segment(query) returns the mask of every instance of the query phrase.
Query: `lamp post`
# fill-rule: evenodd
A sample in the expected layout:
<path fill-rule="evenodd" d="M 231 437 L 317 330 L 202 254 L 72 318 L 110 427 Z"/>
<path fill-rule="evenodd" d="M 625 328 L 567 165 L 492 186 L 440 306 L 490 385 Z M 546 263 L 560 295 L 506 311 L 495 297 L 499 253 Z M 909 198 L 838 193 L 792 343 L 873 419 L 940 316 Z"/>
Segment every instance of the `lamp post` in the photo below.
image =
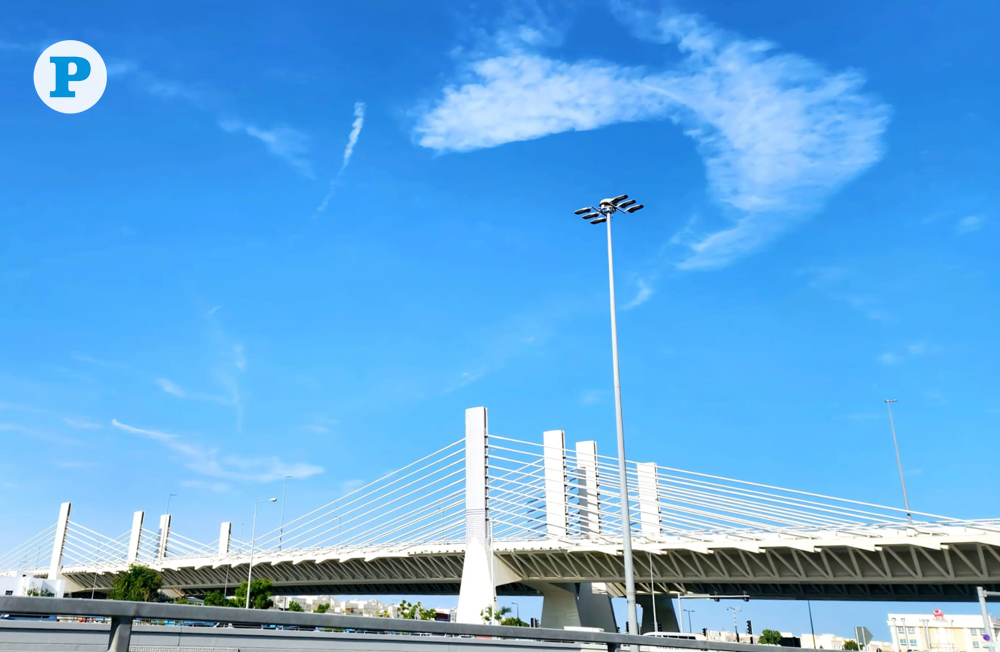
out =
<path fill-rule="evenodd" d="M 516 609 L 516 618 L 519 622 L 520 621 L 519 614 L 519 604 L 515 602 L 512 602 Z"/>
<path fill-rule="evenodd" d="M 283 529 L 285 510 L 285 506 L 287 491 L 287 480 L 295 477 L 294 476 L 286 475 L 284 479 L 281 509 L 279 537 L 279 550 L 282 550 Z"/>
<path fill-rule="evenodd" d="M 688 632 L 693 633 L 694 631 L 692 627 L 691 618 L 691 614 L 695 612 L 695 610 L 683 609 L 683 613 L 686 613 L 688 616 Z M 683 623 L 683 616 L 682 621 Z"/>
<path fill-rule="evenodd" d="M 741 608 L 731 607 L 726 608 L 731 611 L 733 615 L 734 623 L 734 633 L 736 637 L 736 642 L 739 643 L 740 641 L 738 626 L 737 615 L 741 612 Z"/>
<path fill-rule="evenodd" d="M 169 493 L 168 496 L 167 504 L 165 513 L 168 514 L 170 513 L 170 506 L 171 498 L 177 496 L 177 494 L 173 493 Z"/>
<path fill-rule="evenodd" d="M 609 276 L 613 373 L 614 382 L 621 502 L 621 513 L 623 537 L 623 551 L 629 632 L 639 633 L 636 605 L 635 583 L 632 550 L 631 531 L 623 424 L 617 337 L 615 291 L 613 267 L 612 231 L 611 227 L 613 214 L 620 212 L 634 213 L 645 207 L 634 200 L 629 200 L 627 195 L 621 195 L 613 198 L 601 200 L 598 207 L 588 206 L 574 212 L 594 224 L 606 223 Z"/>
<path fill-rule="evenodd" d="M 258 501 L 254 504 L 254 513 L 252 525 L 251 546 L 250 556 L 248 568 L 248 577 L 245 608 L 249 609 L 251 589 L 253 560 L 255 539 L 255 530 L 257 511 L 257 506 L 262 503 L 268 502 L 272 503 L 277 501 L 277 497 Z"/>
<path fill-rule="evenodd" d="M 907 521 L 912 524 L 912 518 L 908 501 L 904 477 L 894 425 L 891 409 L 891 404 L 897 402 L 897 399 L 885 399 L 886 404 L 889 416 L 892 435 L 901 483 L 904 500 L 904 504 L 906 511 Z"/>

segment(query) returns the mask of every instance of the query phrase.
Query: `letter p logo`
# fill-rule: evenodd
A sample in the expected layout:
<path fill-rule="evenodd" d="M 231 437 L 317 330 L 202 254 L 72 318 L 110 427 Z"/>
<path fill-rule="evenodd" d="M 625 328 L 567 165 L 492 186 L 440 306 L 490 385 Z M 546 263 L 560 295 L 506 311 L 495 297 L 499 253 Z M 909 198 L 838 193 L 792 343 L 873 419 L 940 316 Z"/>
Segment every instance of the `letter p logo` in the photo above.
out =
<path fill-rule="evenodd" d="M 55 89 L 50 92 L 50 97 L 68 98 L 77 96 L 75 91 L 69 90 L 69 81 L 78 82 L 86 80 L 90 76 L 91 68 L 90 62 L 81 57 L 65 56 L 52 56 L 48 59 L 55 65 Z M 70 73 L 70 64 L 75 65 L 75 71 Z"/>
<path fill-rule="evenodd" d="M 63 113 L 79 113 L 90 108 L 103 96 L 107 83 L 107 69 L 103 60 L 96 50 L 83 42 L 66 40 L 59 42 L 47 48 L 36 61 L 34 72 L 34 82 L 37 94 L 44 103 L 54 110 Z"/>

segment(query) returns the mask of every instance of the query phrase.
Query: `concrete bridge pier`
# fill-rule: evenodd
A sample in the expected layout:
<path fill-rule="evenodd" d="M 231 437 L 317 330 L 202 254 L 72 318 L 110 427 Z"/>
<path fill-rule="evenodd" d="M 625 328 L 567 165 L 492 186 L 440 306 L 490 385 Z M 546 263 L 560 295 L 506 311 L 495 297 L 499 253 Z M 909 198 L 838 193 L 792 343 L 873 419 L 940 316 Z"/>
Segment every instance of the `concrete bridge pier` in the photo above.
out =
<path fill-rule="evenodd" d="M 677 615 L 674 609 L 673 602 L 667 595 L 655 595 L 655 608 L 656 622 L 659 626 L 659 631 L 674 632 L 679 632 Z M 647 594 L 639 594 L 636 599 L 642 610 L 642 616 L 640 624 L 640 634 L 654 631 L 653 604 L 654 596 Z"/>

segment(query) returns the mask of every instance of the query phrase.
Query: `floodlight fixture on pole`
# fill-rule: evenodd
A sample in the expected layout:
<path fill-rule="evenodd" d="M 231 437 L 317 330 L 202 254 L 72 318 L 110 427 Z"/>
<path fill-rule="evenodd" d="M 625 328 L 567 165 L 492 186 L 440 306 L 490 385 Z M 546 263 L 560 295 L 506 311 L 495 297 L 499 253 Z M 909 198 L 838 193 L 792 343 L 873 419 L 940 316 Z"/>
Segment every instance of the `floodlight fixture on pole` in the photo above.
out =
<path fill-rule="evenodd" d="M 636 603 L 635 576 L 632 550 L 631 527 L 624 438 L 618 354 L 616 312 L 611 223 L 614 215 L 621 212 L 634 213 L 643 208 L 643 204 L 637 204 L 626 195 L 621 195 L 601 200 L 597 207 L 590 206 L 579 209 L 574 213 L 594 224 L 606 223 L 609 277 L 611 322 L 612 355 L 616 416 L 623 544 L 623 557 L 629 631 L 639 633 Z"/>
<path fill-rule="evenodd" d="M 273 503 L 277 501 L 277 498 L 271 498 L 255 502 L 252 528 L 250 557 L 248 567 L 248 576 L 245 608 L 250 609 L 250 601 L 252 578 L 252 573 L 255 538 L 255 529 L 257 513 L 257 507 L 259 504 L 268 502 Z"/>
<path fill-rule="evenodd" d="M 901 483 L 904 500 L 904 504 L 906 511 L 907 521 L 912 524 L 912 518 L 909 505 L 908 500 L 904 476 L 894 424 L 891 408 L 891 404 L 897 402 L 897 399 L 884 399 L 886 404 L 889 416 L 892 435 Z"/>

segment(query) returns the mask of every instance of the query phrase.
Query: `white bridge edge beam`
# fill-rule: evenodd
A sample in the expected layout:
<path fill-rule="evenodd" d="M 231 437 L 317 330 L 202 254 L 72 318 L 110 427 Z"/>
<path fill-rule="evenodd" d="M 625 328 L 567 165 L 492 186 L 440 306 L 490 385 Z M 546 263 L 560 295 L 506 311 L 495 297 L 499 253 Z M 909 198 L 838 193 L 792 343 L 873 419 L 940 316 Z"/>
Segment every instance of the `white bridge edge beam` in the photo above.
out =
<path fill-rule="evenodd" d="M 58 580 L 61 576 L 62 561 L 65 545 L 71 509 L 71 502 L 61 503 L 59 515 L 56 527 L 54 540 L 48 575 L 48 580 Z"/>
<path fill-rule="evenodd" d="M 566 462 L 565 457 L 565 432 L 561 430 L 552 430 L 543 432 L 544 470 L 544 479 L 546 514 L 546 532 L 549 537 L 559 538 L 567 536 Z"/>
<path fill-rule="evenodd" d="M 661 534 L 660 512 L 658 489 L 658 475 L 655 463 L 636 463 L 641 531 L 644 536 L 655 538 Z"/>
<path fill-rule="evenodd" d="M 578 493 L 580 508 L 580 527 L 582 536 L 598 536 L 601 531 L 600 500 L 598 488 L 597 465 L 597 446 L 596 441 L 582 441 L 576 443 L 576 461 L 579 473 L 578 480 Z"/>
<path fill-rule="evenodd" d="M 231 522 L 223 522 L 220 527 L 219 543 L 218 552 L 219 556 L 223 557 L 228 554 L 230 547 L 232 524 Z"/>
<path fill-rule="evenodd" d="M 165 558 L 167 551 L 171 518 L 170 514 L 165 514 L 160 516 L 159 529 L 159 539 L 157 551 L 157 555 L 160 560 Z"/>
<path fill-rule="evenodd" d="M 142 527 L 144 519 L 144 511 L 134 512 L 132 525 L 129 542 L 127 562 L 130 566 L 134 564 L 138 557 L 138 553 L 141 539 Z"/>

